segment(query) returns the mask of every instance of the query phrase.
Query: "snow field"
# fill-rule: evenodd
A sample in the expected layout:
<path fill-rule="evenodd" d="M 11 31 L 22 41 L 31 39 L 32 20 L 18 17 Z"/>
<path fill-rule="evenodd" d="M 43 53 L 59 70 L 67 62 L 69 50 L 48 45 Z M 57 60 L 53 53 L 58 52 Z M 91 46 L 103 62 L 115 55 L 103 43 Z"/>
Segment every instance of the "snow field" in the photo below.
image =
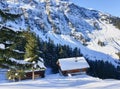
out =
<path fill-rule="evenodd" d="M 33 81 L 34 80 L 26 80 L 18 82 L 4 83 L 0 83 L 0 89 L 106 89 L 104 88 L 113 89 L 119 89 L 120 85 L 120 81 L 116 80 L 109 79 L 107 80 L 103 80 L 96 78 L 94 78 L 84 74 L 85 75 L 80 75 L 68 77 L 61 76 L 58 74 L 54 74 L 50 75 L 47 75 L 46 78 L 42 79 L 37 79 Z"/>

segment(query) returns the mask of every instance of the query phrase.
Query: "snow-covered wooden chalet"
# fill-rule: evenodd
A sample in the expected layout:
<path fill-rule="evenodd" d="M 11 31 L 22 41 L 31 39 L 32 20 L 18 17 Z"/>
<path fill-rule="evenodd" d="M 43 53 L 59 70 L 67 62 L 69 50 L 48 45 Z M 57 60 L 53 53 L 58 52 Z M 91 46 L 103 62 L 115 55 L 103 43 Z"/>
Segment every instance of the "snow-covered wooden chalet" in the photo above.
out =
<path fill-rule="evenodd" d="M 58 59 L 57 63 L 59 66 L 59 70 L 60 74 L 65 75 L 65 76 L 71 74 L 77 74 L 86 73 L 87 69 L 90 67 L 85 58 L 83 57 L 75 57 L 71 58 L 66 58 Z"/>

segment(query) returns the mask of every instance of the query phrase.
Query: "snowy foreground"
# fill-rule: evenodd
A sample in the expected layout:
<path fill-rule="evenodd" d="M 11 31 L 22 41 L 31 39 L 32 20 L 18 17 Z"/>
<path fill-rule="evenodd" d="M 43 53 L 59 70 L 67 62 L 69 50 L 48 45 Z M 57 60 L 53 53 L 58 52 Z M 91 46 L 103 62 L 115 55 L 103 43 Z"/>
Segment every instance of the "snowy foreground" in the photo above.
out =
<path fill-rule="evenodd" d="M 119 89 L 120 87 L 120 82 L 119 80 L 115 80 L 111 79 L 103 80 L 96 78 L 91 77 L 86 75 L 80 75 L 68 77 L 61 76 L 58 74 L 54 74 L 50 75 L 47 75 L 46 78 L 41 79 L 37 79 L 33 81 L 34 80 L 26 80 L 19 82 L 3 83 L 4 82 L 0 83 L 0 89 L 106 89 L 104 88 L 113 89 Z"/>

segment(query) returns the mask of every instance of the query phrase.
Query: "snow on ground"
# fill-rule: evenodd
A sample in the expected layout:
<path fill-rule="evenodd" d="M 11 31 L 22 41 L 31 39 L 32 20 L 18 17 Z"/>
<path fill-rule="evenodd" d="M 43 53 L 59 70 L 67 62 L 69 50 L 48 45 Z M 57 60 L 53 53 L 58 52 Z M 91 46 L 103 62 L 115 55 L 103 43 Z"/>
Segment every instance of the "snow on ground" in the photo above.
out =
<path fill-rule="evenodd" d="M 0 83 L 7 82 L 8 82 L 6 76 L 6 69 L 0 69 Z"/>
<path fill-rule="evenodd" d="M 33 81 L 34 80 L 26 80 L 18 82 L 4 83 L 0 83 L 0 89 L 106 89 L 104 88 L 113 89 L 119 89 L 120 85 L 120 81 L 111 79 L 107 80 L 103 80 L 96 78 L 94 78 L 84 74 L 82 75 L 80 75 L 69 77 L 60 76 L 59 74 L 50 74 L 52 75 L 47 75 L 46 77 L 41 79 L 37 79 Z"/>

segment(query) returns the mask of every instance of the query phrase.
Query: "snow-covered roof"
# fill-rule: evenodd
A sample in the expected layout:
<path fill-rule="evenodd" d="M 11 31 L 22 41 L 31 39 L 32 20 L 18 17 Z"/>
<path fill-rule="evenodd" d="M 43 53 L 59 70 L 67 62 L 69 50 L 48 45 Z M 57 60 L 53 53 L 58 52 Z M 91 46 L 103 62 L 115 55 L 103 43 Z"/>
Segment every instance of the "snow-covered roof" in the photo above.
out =
<path fill-rule="evenodd" d="M 42 58 L 40 57 L 39 56 L 39 60 L 37 64 L 39 66 L 42 68 L 45 68 L 44 62 Z M 30 58 L 26 58 L 25 61 L 28 62 L 32 59 Z"/>
<path fill-rule="evenodd" d="M 45 66 L 42 58 L 40 58 L 41 60 L 40 62 L 39 60 L 37 64 L 42 68 L 47 68 Z"/>
<path fill-rule="evenodd" d="M 74 57 L 72 58 L 63 58 L 58 60 L 61 68 L 61 70 L 67 70 L 78 69 L 90 67 L 89 66 L 87 62 L 84 57 Z"/>

